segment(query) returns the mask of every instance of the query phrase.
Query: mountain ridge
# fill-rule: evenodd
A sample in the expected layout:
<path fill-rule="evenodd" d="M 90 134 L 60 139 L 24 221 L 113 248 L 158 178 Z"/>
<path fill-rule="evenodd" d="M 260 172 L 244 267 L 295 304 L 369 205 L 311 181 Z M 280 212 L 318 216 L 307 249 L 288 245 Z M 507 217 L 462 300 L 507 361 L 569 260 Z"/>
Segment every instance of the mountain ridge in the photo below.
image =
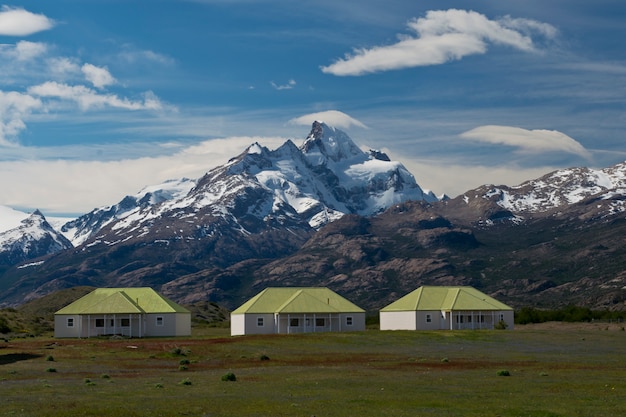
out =
<path fill-rule="evenodd" d="M 27 267 L 8 266 L 0 283 L 3 293 L 0 304 L 9 305 L 41 296 L 53 290 L 75 285 L 108 286 L 149 285 L 182 303 L 212 301 L 232 309 L 267 285 L 327 286 L 372 311 L 421 285 L 471 285 L 516 307 L 525 306 L 559 308 L 569 303 L 616 310 L 626 309 L 626 194 L 626 162 L 602 169 L 572 168 L 558 170 L 515 186 L 482 185 L 453 198 L 440 199 L 421 189 L 407 169 L 379 151 L 362 152 L 345 133 L 316 121 L 300 148 L 290 140 L 272 151 L 255 142 L 240 154 L 196 180 L 188 180 L 155 198 L 155 188 L 88 214 L 81 224 L 95 225 L 78 246 L 49 256 Z"/>

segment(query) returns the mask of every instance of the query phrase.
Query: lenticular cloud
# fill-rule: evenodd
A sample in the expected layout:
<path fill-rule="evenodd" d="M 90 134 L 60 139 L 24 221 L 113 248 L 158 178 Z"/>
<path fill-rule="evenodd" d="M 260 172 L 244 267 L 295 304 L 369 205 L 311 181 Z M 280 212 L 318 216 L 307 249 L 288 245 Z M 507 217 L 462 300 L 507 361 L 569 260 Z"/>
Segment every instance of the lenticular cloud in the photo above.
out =
<path fill-rule="evenodd" d="M 359 49 L 330 65 L 321 68 L 323 72 L 339 76 L 356 76 L 365 74 L 412 67 L 442 64 L 450 61 L 457 60 L 469 55 L 486 53 L 490 44 L 499 44 L 528 52 L 536 50 L 534 38 L 554 38 L 558 32 L 552 25 L 528 19 L 514 19 L 509 16 L 496 20 L 490 20 L 479 12 L 451 9 L 444 11 L 428 11 L 425 17 L 413 19 L 406 25 L 416 35 L 402 35 L 397 43 L 385 46 L 378 46 L 368 49 Z"/>
<path fill-rule="evenodd" d="M 578 142 L 560 131 L 537 129 L 539 130 L 529 130 L 516 127 L 488 125 L 475 128 L 461 134 L 460 137 L 471 140 L 488 143 L 505 145 L 515 147 L 526 152 L 535 153 L 554 151 L 559 151 L 579 155 L 586 158 L 590 157 L 589 152 Z"/>

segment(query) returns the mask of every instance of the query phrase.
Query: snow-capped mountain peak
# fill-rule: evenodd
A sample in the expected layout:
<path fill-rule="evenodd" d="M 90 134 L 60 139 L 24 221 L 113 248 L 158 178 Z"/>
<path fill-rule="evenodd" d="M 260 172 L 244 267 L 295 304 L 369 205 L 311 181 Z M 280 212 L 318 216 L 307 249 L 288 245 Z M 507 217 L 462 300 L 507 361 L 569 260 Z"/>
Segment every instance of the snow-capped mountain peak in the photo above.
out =
<path fill-rule="evenodd" d="M 0 233 L 0 263 L 13 264 L 56 252 L 63 249 L 71 248 L 72 244 L 61 234 L 54 229 L 46 220 L 44 216 L 39 210 L 35 210 L 31 215 L 21 221 L 21 224 L 17 227 Z"/>
<path fill-rule="evenodd" d="M 297 147 L 290 139 L 273 151 L 258 143 L 252 144 L 226 164 L 215 168 L 187 187 L 173 187 L 174 192 L 165 193 L 163 184 L 145 189 L 137 195 L 127 197 L 116 205 L 97 209 L 66 225 L 63 230 L 73 236 L 72 242 L 82 243 L 106 228 L 104 242 L 118 242 L 137 237 L 148 239 L 152 229 L 159 229 L 159 239 L 163 240 L 168 227 L 163 224 L 181 219 L 181 227 L 171 227 L 178 231 L 177 238 L 195 239 L 215 232 L 217 222 L 247 235 L 278 228 L 301 228 L 310 231 L 349 213 L 367 215 L 378 213 L 393 204 L 411 199 L 435 201 L 435 196 L 422 190 L 411 175 L 401 163 L 392 161 L 381 151 L 363 152 L 346 133 L 316 121 L 301 147 Z M 155 200 L 155 190 L 159 190 L 160 201 Z"/>
<path fill-rule="evenodd" d="M 362 151 L 358 147 L 347 134 L 340 130 L 329 126 L 320 121 L 315 121 L 312 126 L 312 130 L 301 147 L 302 152 L 306 155 L 307 159 L 315 166 L 325 164 L 329 161 L 338 162 L 342 160 L 348 160 L 355 157 L 363 157 L 367 155 Z"/>

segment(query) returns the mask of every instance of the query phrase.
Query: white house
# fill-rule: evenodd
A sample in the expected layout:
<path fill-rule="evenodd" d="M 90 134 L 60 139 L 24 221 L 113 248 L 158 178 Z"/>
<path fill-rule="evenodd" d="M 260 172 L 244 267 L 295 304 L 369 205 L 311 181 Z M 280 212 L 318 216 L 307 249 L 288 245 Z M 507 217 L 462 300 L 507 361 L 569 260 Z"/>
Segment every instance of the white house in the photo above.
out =
<path fill-rule="evenodd" d="M 365 311 L 349 301 L 327 288 L 301 288 L 293 287 L 271 288 L 265 289 L 242 305 L 231 313 L 231 335 L 237 335 L 316 332 L 345 331 L 360 331 L 365 330 Z"/>
<path fill-rule="evenodd" d="M 432 330 L 447 329 L 451 330 L 464 329 L 493 329 L 499 326 L 503 326 L 507 329 L 514 329 L 514 312 L 512 308 L 471 287 L 423 286 L 381 309 L 379 314 L 381 330 Z"/>
<path fill-rule="evenodd" d="M 68 305 L 55 313 L 54 335 L 58 338 L 73 337 L 93 337 L 103 335 L 121 335 L 129 337 L 178 336 L 189 336 L 191 332 L 191 316 L 190 311 L 159 294 L 151 288 L 144 287 L 140 288 L 99 288 Z"/>

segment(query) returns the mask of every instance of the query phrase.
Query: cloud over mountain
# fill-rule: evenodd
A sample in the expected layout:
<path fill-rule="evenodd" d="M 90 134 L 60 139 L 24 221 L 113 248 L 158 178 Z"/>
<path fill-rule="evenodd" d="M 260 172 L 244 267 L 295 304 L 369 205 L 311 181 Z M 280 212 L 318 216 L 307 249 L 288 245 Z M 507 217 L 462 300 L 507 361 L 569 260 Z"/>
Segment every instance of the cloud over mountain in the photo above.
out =
<path fill-rule="evenodd" d="M 578 155 L 585 158 L 590 158 L 590 153 L 578 142 L 560 131 L 539 129 L 537 130 L 529 130 L 516 127 L 491 125 L 489 126 L 481 126 L 462 133 L 460 137 L 471 140 L 488 143 L 505 145 L 515 147 L 524 152 L 535 153 L 554 151 L 566 152 Z"/>

